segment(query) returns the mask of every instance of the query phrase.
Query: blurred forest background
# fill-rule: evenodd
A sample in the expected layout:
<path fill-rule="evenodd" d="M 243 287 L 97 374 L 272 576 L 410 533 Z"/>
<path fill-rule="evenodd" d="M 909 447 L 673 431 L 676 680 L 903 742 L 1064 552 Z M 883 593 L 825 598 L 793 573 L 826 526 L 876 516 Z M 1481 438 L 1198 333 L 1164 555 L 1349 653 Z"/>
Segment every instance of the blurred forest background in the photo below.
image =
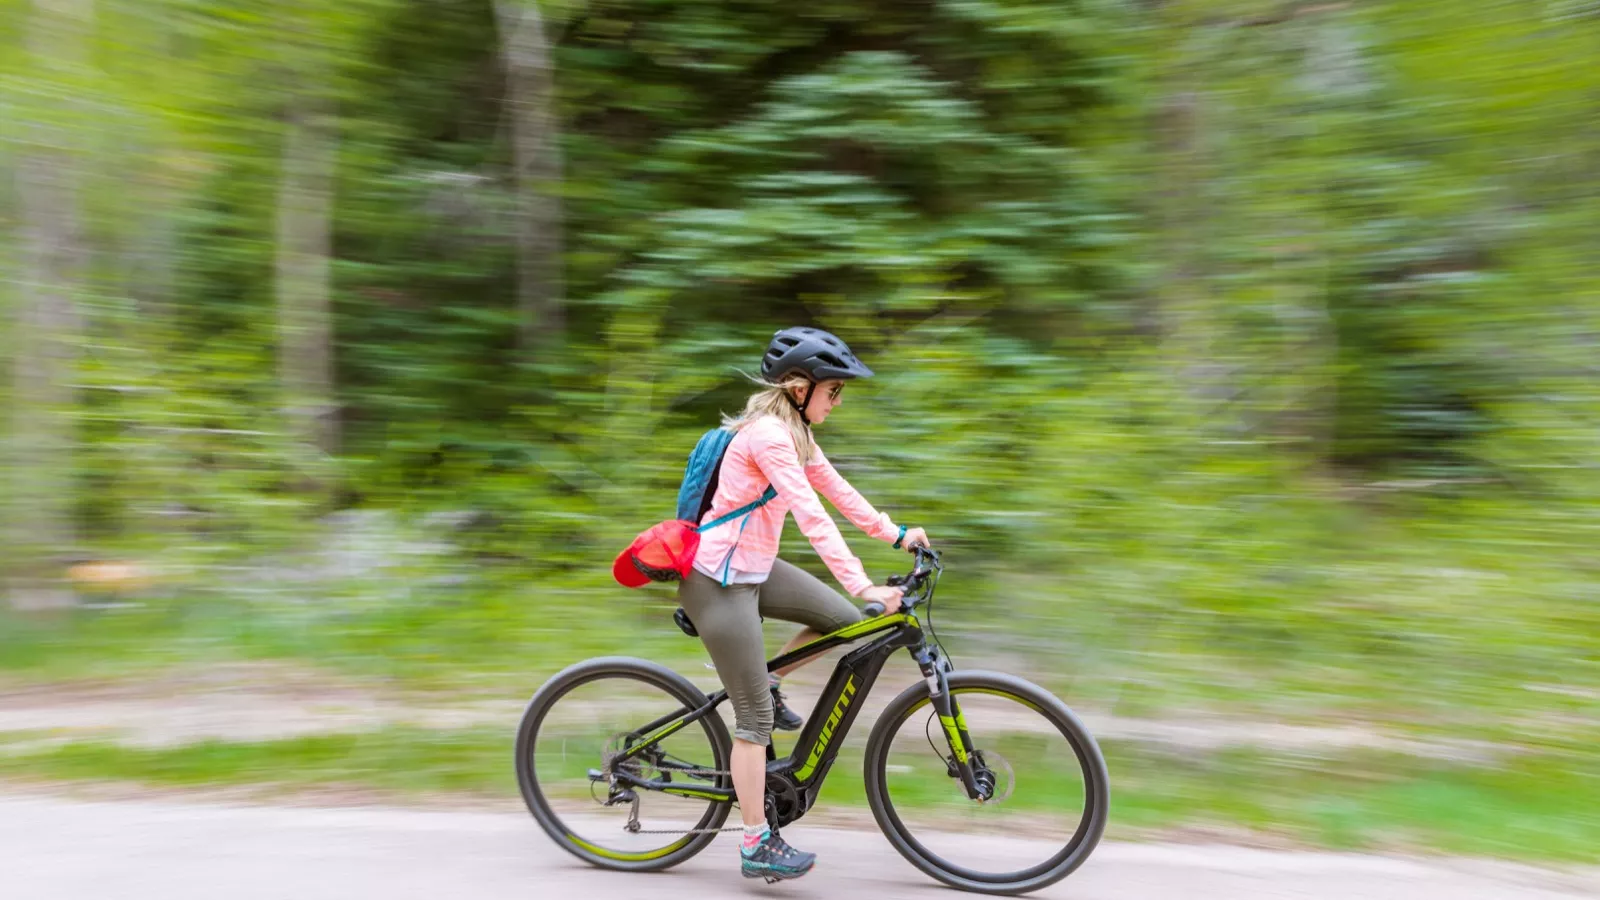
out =
<path fill-rule="evenodd" d="M 843 472 L 896 520 L 924 526 L 949 553 L 941 610 L 957 660 L 1001 660 L 1062 692 L 1072 705 L 1131 717 L 1208 713 L 1283 721 L 1352 721 L 1518 747 L 1510 792 L 1534 785 L 1563 854 L 1593 857 L 1600 678 L 1600 5 L 1590 0 L 1125 0 L 826 0 L 789 4 L 720 0 L 4 0 L 0 5 L 0 345 L 5 436 L 3 669 L 38 678 L 198 660 L 294 658 L 352 673 L 522 695 L 541 676 L 592 651 L 696 658 L 668 623 L 669 592 L 627 592 L 609 582 L 608 561 L 636 531 L 669 514 L 685 455 L 699 433 L 741 402 L 765 341 L 777 327 L 817 323 L 844 338 L 881 376 L 853 387 L 820 439 Z M 877 580 L 903 569 L 905 557 L 853 540 Z M 788 554 L 822 572 L 792 527 Z"/>

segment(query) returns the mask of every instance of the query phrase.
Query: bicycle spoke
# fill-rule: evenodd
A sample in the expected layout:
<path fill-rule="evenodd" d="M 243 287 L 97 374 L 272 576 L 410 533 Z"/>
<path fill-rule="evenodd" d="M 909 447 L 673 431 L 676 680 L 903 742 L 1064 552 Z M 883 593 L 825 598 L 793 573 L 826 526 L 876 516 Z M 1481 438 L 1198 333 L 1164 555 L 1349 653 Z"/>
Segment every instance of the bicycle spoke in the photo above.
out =
<path fill-rule="evenodd" d="M 681 704 L 659 687 L 628 677 L 605 677 L 579 684 L 561 697 L 544 716 L 530 748 L 531 773 L 550 812 L 575 845 L 607 858 L 646 860 L 666 854 L 683 845 L 689 835 L 706 826 L 716 802 L 632 786 L 611 776 L 622 775 L 646 781 L 677 783 L 699 787 L 717 783 L 722 765 L 705 729 L 697 722 L 678 730 L 641 752 L 622 759 L 622 754 L 639 746 L 643 726 Z"/>
<path fill-rule="evenodd" d="M 884 775 L 884 795 L 908 836 L 953 870 L 965 870 L 968 877 L 1002 877 L 1042 867 L 1054 860 L 1084 827 L 1087 809 L 1086 778 L 1070 740 L 1025 700 L 986 690 L 952 689 L 976 749 L 970 760 L 990 800 L 971 800 L 957 777 L 948 741 L 931 704 L 923 703 L 902 720 L 889 746 Z"/>

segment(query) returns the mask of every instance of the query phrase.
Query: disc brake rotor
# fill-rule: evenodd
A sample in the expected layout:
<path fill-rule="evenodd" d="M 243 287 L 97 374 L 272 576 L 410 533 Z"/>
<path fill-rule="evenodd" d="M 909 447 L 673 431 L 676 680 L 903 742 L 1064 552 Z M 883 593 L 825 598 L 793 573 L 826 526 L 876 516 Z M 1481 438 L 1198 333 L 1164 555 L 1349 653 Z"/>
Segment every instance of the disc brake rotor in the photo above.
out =
<path fill-rule="evenodd" d="M 975 751 L 974 758 L 988 773 L 994 780 L 993 790 L 989 799 L 978 801 L 987 805 L 1004 803 L 1012 794 L 1015 787 L 1015 778 L 1014 771 L 1007 760 L 995 750 L 985 750 Z"/>

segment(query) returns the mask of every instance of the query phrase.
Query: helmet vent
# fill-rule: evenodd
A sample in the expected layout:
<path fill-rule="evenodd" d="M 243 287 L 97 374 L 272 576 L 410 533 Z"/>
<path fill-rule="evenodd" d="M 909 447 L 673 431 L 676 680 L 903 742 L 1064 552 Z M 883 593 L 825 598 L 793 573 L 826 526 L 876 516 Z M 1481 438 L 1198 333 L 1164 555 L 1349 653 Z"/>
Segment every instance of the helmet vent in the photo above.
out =
<path fill-rule="evenodd" d="M 872 376 L 872 371 L 858 360 L 844 341 L 822 329 L 802 326 L 779 330 L 773 336 L 762 359 L 762 375 L 771 383 L 793 374 L 800 374 L 814 382 L 823 380 L 865 378 Z"/>

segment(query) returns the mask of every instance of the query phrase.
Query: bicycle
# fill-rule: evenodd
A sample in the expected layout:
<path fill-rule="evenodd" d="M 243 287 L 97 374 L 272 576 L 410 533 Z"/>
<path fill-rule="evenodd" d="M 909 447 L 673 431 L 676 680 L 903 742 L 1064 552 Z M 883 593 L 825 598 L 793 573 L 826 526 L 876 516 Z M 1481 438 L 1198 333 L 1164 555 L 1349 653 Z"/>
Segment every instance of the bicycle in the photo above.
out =
<path fill-rule="evenodd" d="M 869 605 L 867 618 L 768 661 L 768 671 L 873 637 L 841 658 L 789 755 L 780 758 L 769 743 L 765 816 L 774 830 L 798 820 L 810 810 L 882 668 L 897 650 L 908 650 L 923 678 L 889 701 L 871 732 L 862 759 L 866 800 L 879 828 L 903 857 L 927 875 L 954 887 L 991 894 L 1020 894 L 1043 888 L 1067 876 L 1083 863 L 1101 838 L 1108 814 L 1109 784 L 1104 758 L 1091 734 L 1061 700 L 1028 681 L 994 671 L 956 671 L 931 627 L 932 597 L 944 567 L 938 553 L 916 546 L 912 572 L 888 580 L 906 592 L 901 610 L 887 615 Z M 616 870 L 653 871 L 677 865 L 704 849 L 722 828 L 736 799 L 728 772 L 732 742 L 718 707 L 728 698 L 725 690 L 707 693 L 673 670 L 637 657 L 602 657 L 575 664 L 552 677 L 531 698 L 518 731 L 515 763 L 521 794 L 539 825 L 565 850 L 592 864 Z M 1022 812 L 1023 824 L 1000 824 L 1000 842 L 983 836 L 995 810 Z M 1039 845 L 1038 834 L 1066 834 L 1036 861 L 1007 862 Z M 1018 795 L 1018 764 L 1041 762 L 1043 778 Z M 984 871 L 952 857 L 967 851 L 1003 870 Z M 927 710 L 922 732 L 901 741 L 903 727 Z M 679 609 L 678 625 L 692 636 L 693 628 Z M 934 743 L 933 719 L 944 742 Z M 625 682 L 627 693 L 609 692 Z M 1010 704 L 991 711 L 994 700 Z"/>

